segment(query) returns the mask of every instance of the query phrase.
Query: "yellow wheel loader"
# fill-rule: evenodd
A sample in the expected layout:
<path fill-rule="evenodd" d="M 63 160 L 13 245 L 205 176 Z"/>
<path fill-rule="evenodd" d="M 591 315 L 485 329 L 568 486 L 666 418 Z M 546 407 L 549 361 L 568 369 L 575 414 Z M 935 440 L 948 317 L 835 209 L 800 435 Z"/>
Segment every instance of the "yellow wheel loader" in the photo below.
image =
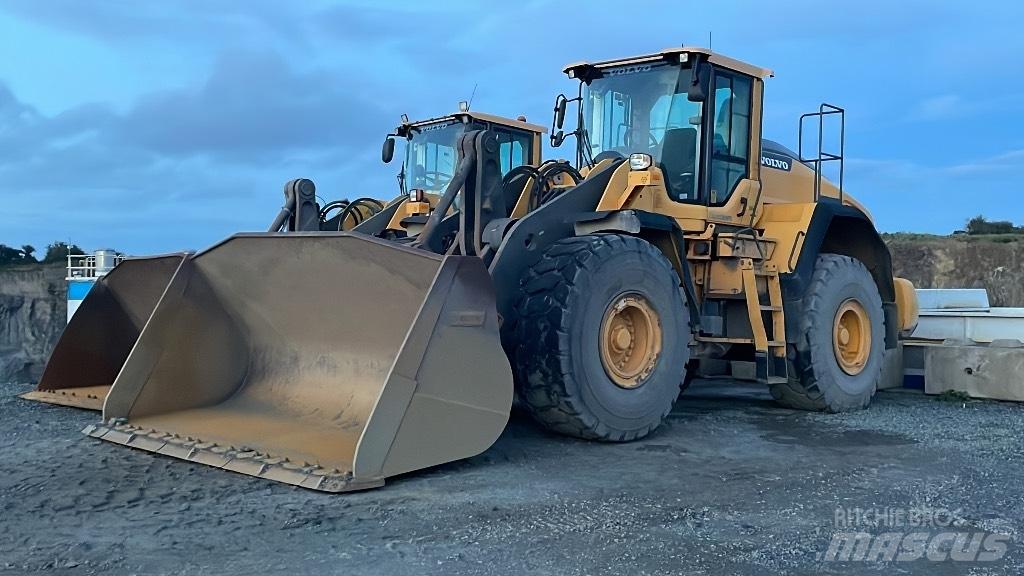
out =
<path fill-rule="evenodd" d="M 497 141 L 500 172 L 508 189 L 519 189 L 520 193 L 507 193 L 505 210 L 512 218 L 519 218 L 568 186 L 582 180 L 582 176 L 566 162 L 541 161 L 544 127 L 527 123 L 525 117 L 513 119 L 468 110 L 468 106 L 461 102 L 462 111 L 450 115 L 411 123 L 406 116 L 395 132 L 387 136 L 382 151 L 382 160 L 387 164 L 393 159 L 396 139 L 406 140 L 405 158 L 398 176 L 402 202 L 395 202 L 378 217 L 378 227 L 367 225 L 357 230 L 390 239 L 408 238 L 417 235 L 438 203 L 442 194 L 453 178 L 458 160 L 458 137 L 468 130 L 490 130 Z M 381 223 L 385 225 L 384 231 L 378 228 Z"/>
<path fill-rule="evenodd" d="M 325 491 L 341 491 L 380 486 L 384 478 L 477 454 L 492 444 L 506 425 L 515 386 L 526 409 L 546 428 L 585 439 L 624 441 L 642 437 L 659 426 L 690 376 L 748 378 L 765 383 L 780 402 L 798 408 L 837 411 L 866 407 L 875 391 L 884 353 L 917 319 L 911 284 L 892 277 L 889 254 L 863 207 L 822 176 L 822 164 L 842 161 L 842 151 L 805 156 L 761 139 L 762 84 L 771 72 L 698 48 L 676 48 L 645 56 L 569 66 L 565 71 L 580 82 L 578 96 L 556 100 L 553 144 L 561 144 L 567 104 L 577 102 L 577 170 L 556 168 L 573 181 L 555 185 L 549 173 L 525 165 L 503 173 L 501 137 L 489 128 L 460 131 L 448 183 L 403 238 L 387 213 L 361 231 L 240 234 L 180 262 L 113 383 L 100 424 L 85 429 L 89 436 L 217 467 Z M 800 121 L 843 117 L 840 109 L 824 108 Z"/>
<path fill-rule="evenodd" d="M 505 173 L 522 166 L 538 162 L 541 154 L 541 138 L 546 128 L 526 123 L 524 118 L 514 119 L 467 110 L 454 114 L 411 123 L 404 115 L 401 125 L 387 137 L 383 153 L 385 162 L 390 162 L 394 152 L 394 136 L 408 139 L 407 158 L 399 174 L 401 195 L 388 203 L 368 197 L 321 202 L 311 181 L 304 179 L 291 180 L 285 187 L 285 204 L 269 228 L 270 232 L 347 231 L 354 230 L 386 238 L 403 238 L 415 235 L 430 212 L 430 204 L 446 186 L 455 169 L 457 137 L 467 129 L 486 129 L 494 131 L 500 140 L 502 169 Z M 182 253 L 128 259 L 98 281 L 72 319 L 59 340 L 36 389 L 23 395 L 25 399 L 100 411 L 110 388 L 172 277 L 192 254 Z M 563 178 L 558 171 L 551 178 Z"/>

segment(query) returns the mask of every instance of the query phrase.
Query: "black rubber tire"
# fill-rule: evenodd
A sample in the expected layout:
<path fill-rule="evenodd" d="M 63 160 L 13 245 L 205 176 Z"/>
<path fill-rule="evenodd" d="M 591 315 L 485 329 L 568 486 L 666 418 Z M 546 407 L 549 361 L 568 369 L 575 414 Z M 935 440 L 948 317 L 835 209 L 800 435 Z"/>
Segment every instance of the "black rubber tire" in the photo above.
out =
<path fill-rule="evenodd" d="M 689 314 L 677 273 L 657 248 L 640 238 L 614 234 L 596 234 L 563 239 L 548 247 L 541 260 L 524 274 L 517 311 L 515 368 L 520 397 L 531 416 L 549 430 L 579 438 L 607 441 L 629 441 L 646 436 L 663 422 L 678 396 L 689 356 L 690 329 Z M 602 320 L 609 306 L 626 293 L 641 294 L 657 314 L 662 330 L 662 351 L 650 375 L 636 389 L 618 387 L 606 373 L 600 358 L 599 338 Z"/>
<path fill-rule="evenodd" d="M 804 315 L 800 320 L 799 340 L 791 349 L 792 359 L 789 382 L 771 385 L 770 392 L 776 401 L 787 407 L 813 411 L 842 412 L 862 409 L 867 407 L 876 391 L 883 364 L 885 329 L 882 302 L 876 285 L 869 271 L 860 261 L 848 256 L 833 254 L 821 254 L 816 261 L 813 276 L 805 297 Z M 865 367 L 859 374 L 852 376 L 843 371 L 836 360 L 833 344 L 833 327 L 836 313 L 843 302 L 854 297 L 864 307 L 871 325 L 871 346 Z"/>

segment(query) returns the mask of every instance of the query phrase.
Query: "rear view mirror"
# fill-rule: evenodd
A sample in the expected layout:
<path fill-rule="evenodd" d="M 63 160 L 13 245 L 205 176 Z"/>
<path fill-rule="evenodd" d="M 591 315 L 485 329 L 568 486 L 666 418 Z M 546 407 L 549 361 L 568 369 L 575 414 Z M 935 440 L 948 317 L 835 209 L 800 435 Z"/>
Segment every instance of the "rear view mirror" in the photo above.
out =
<path fill-rule="evenodd" d="M 556 98 L 555 113 L 555 128 L 562 129 L 567 106 L 567 99 L 564 95 L 560 95 Z"/>
<path fill-rule="evenodd" d="M 691 102 L 704 102 L 707 98 L 707 89 L 709 81 L 709 68 L 700 61 L 695 61 L 691 70 L 691 82 L 687 92 L 687 99 Z"/>
<path fill-rule="evenodd" d="M 393 138 L 389 136 L 386 139 L 383 145 L 382 152 L 382 161 L 385 163 L 390 163 L 393 158 L 395 145 L 395 142 Z"/>
<path fill-rule="evenodd" d="M 564 134 L 562 130 L 558 130 L 556 133 L 551 136 L 551 143 L 552 147 L 559 147 L 563 142 L 565 138 Z"/>

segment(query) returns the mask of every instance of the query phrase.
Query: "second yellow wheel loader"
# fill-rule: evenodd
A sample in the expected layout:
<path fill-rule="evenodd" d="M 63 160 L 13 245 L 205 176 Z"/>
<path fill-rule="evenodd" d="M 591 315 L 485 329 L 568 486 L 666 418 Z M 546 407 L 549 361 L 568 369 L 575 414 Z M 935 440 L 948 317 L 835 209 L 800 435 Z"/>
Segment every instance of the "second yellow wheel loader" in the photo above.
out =
<path fill-rule="evenodd" d="M 416 122 L 405 120 L 387 140 L 384 160 L 389 162 L 394 151 L 393 135 L 408 139 L 407 155 L 399 176 L 401 196 L 387 203 L 369 197 L 320 203 L 314 184 L 306 179 L 293 180 L 284 186 L 285 204 L 268 229 L 272 232 L 346 231 L 355 230 L 382 237 L 394 238 L 414 236 L 429 214 L 430 206 L 450 180 L 455 168 L 458 135 L 468 129 L 485 129 L 493 131 L 500 141 L 502 171 L 507 172 L 539 161 L 544 128 L 515 119 L 467 110 L 453 114 Z M 97 282 L 63 333 L 35 390 L 22 396 L 27 399 L 100 411 L 109 390 L 172 277 L 192 253 L 182 253 L 128 259 Z M 408 202 L 411 187 L 413 199 Z"/>
<path fill-rule="evenodd" d="M 393 203 L 378 218 L 377 227 L 367 224 L 358 231 L 390 239 L 408 238 L 418 234 L 454 176 L 458 161 L 458 137 L 468 130 L 490 130 L 497 141 L 500 172 L 508 187 L 521 189 L 521 194 L 509 193 L 506 198 L 509 204 L 505 209 L 513 218 L 521 217 L 571 182 L 583 179 L 576 170 L 564 162 L 541 162 L 543 127 L 527 123 L 524 117 L 513 119 L 469 110 L 465 103 L 460 103 L 460 113 L 410 123 L 404 115 L 402 124 L 386 138 L 381 157 L 386 164 L 393 159 L 396 139 L 406 140 L 405 155 L 398 177 L 402 201 Z"/>
<path fill-rule="evenodd" d="M 546 428 L 582 438 L 617 442 L 639 438 L 657 429 L 691 375 L 759 380 L 786 406 L 835 411 L 866 407 L 875 391 L 885 350 L 917 321 L 911 284 L 893 277 L 888 253 L 864 208 L 821 175 L 822 164 L 842 153 L 802 156 L 761 138 L 761 101 L 767 71 L 699 48 L 676 48 L 645 56 L 569 66 L 566 72 L 580 82 L 576 135 L 578 166 L 571 185 L 554 186 L 540 168 L 503 169 L 500 136 L 490 129 L 461 131 L 450 179 L 410 236 L 383 225 L 376 231 L 240 234 L 180 263 L 119 372 L 104 406 L 103 422 L 84 431 L 92 437 L 252 475 L 332 492 L 379 486 L 390 476 L 471 456 L 489 447 L 506 425 L 515 385 L 526 408 Z M 561 128 L 569 98 L 556 103 L 555 128 Z M 825 108 L 805 118 L 820 121 L 834 110 Z"/>

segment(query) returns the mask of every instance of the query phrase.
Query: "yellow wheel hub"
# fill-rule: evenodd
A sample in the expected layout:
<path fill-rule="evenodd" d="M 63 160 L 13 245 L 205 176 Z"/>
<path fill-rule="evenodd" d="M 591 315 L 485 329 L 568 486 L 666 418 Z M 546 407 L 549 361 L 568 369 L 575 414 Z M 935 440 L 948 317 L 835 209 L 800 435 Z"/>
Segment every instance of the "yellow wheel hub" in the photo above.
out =
<path fill-rule="evenodd" d="M 636 294 L 628 294 L 617 298 L 608 309 L 602 321 L 600 339 L 600 350 L 602 363 L 606 372 L 615 384 L 623 388 L 630 389 L 640 386 L 651 373 L 656 365 L 662 346 L 662 333 L 658 315 L 645 298 Z"/>
<path fill-rule="evenodd" d="M 835 316 L 833 331 L 833 341 L 835 356 L 840 367 L 844 372 L 850 375 L 857 375 L 864 369 L 870 354 L 871 344 L 871 329 L 870 320 L 862 304 L 855 299 L 848 299 L 841 304 Z"/>

